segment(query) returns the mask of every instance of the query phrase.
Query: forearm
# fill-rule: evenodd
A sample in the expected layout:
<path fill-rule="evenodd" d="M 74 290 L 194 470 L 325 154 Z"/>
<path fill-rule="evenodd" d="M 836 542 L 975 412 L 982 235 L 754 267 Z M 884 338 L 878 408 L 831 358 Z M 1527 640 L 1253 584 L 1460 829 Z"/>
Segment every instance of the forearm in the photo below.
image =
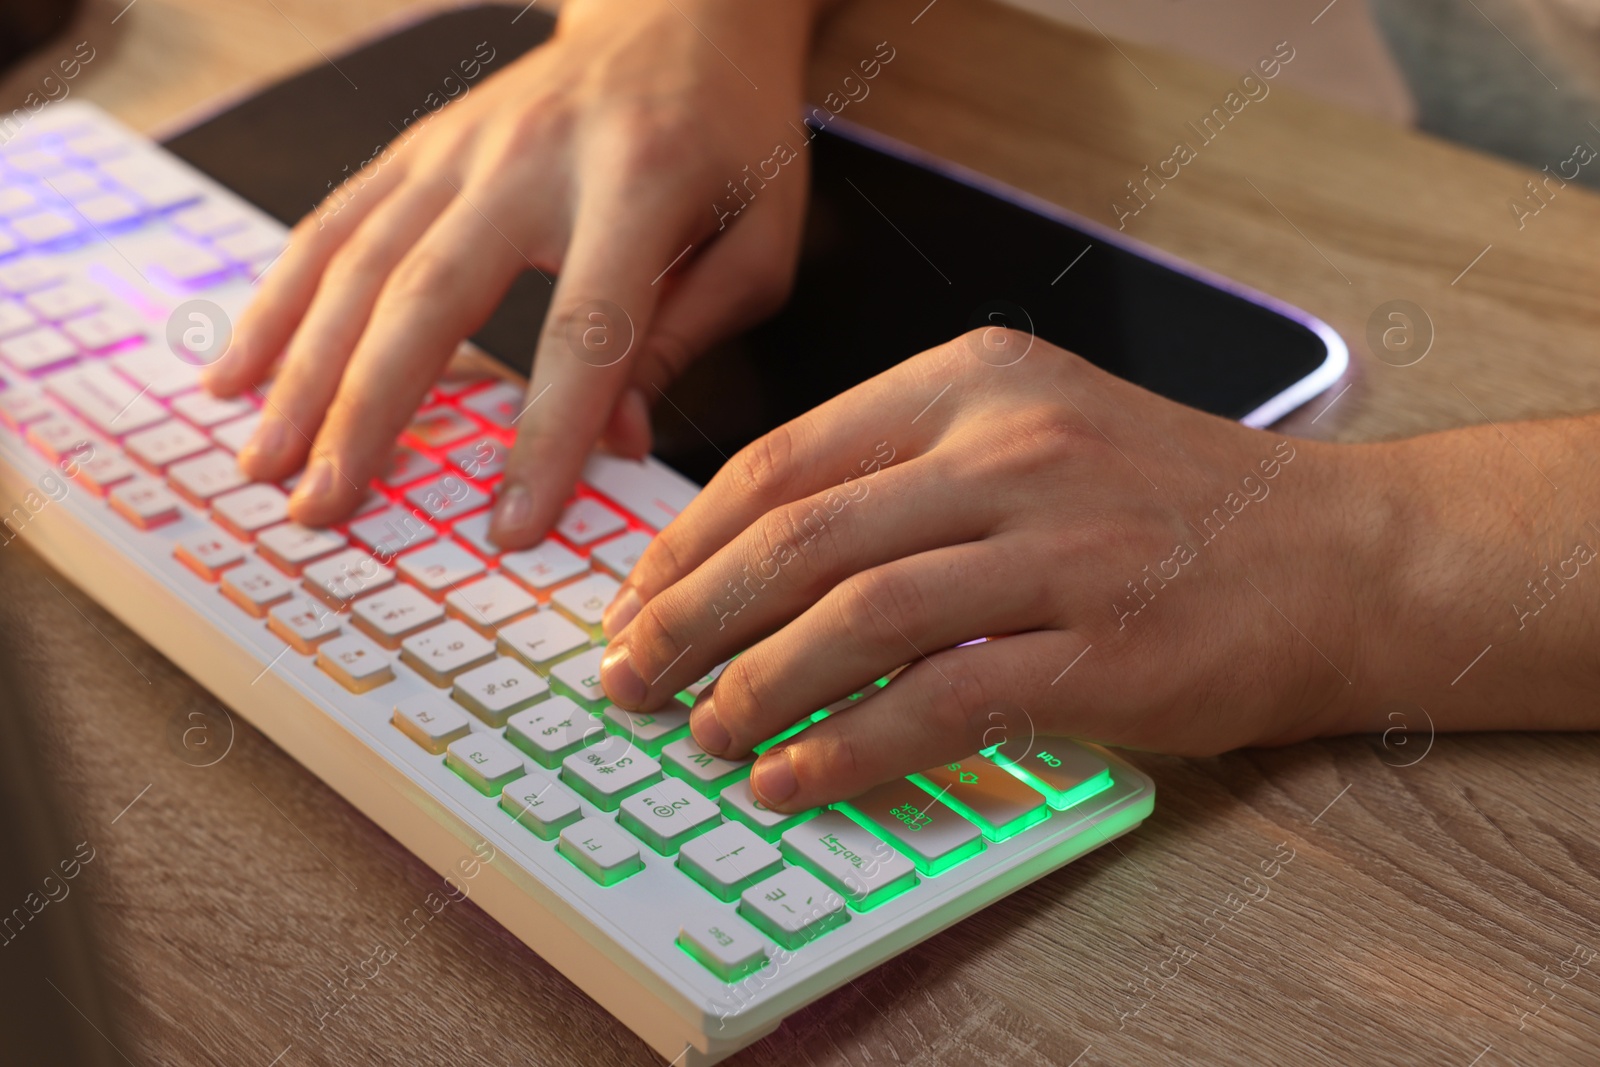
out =
<path fill-rule="evenodd" d="M 1421 705 L 1440 730 L 1519 729 L 1593 729 L 1600 723 L 1600 473 L 1600 415 L 1578 418 L 1474 427 L 1363 449 L 1387 487 L 1383 522 L 1360 529 L 1381 579 L 1360 592 L 1367 632 L 1358 637 L 1362 660 L 1372 667 L 1354 680 L 1351 728 L 1372 729 L 1374 713 L 1394 702 Z"/>

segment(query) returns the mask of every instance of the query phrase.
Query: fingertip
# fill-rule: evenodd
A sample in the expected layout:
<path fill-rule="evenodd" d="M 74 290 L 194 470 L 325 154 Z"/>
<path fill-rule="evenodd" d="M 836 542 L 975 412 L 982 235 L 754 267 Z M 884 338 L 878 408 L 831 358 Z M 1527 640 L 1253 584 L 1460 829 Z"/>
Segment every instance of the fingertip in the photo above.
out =
<path fill-rule="evenodd" d="M 751 788 L 758 801 L 771 810 L 787 812 L 791 809 L 786 806 L 796 795 L 799 790 L 799 784 L 794 765 L 793 746 L 784 745 L 770 750 L 757 760 L 751 770 Z"/>
<path fill-rule="evenodd" d="M 541 532 L 534 523 L 534 502 L 532 494 L 522 482 L 513 480 L 508 473 L 501 485 L 492 514 L 488 537 L 504 551 L 527 548 L 539 541 Z"/>
<path fill-rule="evenodd" d="M 296 522 L 309 527 L 324 527 L 344 517 L 355 505 L 352 495 L 359 495 L 359 490 L 352 486 L 329 459 L 319 456 L 311 460 L 289 498 L 289 517 Z"/>
<path fill-rule="evenodd" d="M 648 400 L 641 389 L 634 387 L 626 390 L 618 399 L 601 440 L 603 446 L 614 455 L 632 459 L 641 459 L 650 453 L 653 443 Z"/>

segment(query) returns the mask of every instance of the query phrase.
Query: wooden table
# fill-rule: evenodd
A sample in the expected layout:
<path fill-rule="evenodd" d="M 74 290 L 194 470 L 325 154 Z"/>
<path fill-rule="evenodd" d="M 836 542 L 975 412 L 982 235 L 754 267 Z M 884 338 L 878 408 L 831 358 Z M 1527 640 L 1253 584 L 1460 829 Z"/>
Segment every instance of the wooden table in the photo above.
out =
<path fill-rule="evenodd" d="M 1418 708 L 1374 707 L 1374 735 L 1200 760 L 1139 758 L 1160 785 L 1156 816 L 1134 835 L 1042 880 L 822 1000 L 735 1062 L 801 1064 L 1395 1063 L 1474 1064 L 1594 1062 L 1600 983 L 1594 964 L 1600 894 L 1600 742 L 1590 736 L 1433 736 Z M 471 905 L 448 909 L 340 1016 L 318 1028 L 320 994 L 437 885 L 437 877 L 244 723 L 220 763 L 199 769 L 178 758 L 171 735 L 217 707 L 213 699 L 19 545 L 0 552 L 0 625 L 39 694 L 43 756 L 77 832 L 99 848 L 85 877 L 112 987 L 118 1049 L 133 1063 L 325 1064 L 358 1062 L 651 1063 L 644 1045 Z M 1292 419 L 1294 432 L 1350 441 L 1600 406 L 1599 198 L 1568 186 L 1520 230 L 1507 204 L 1530 175 L 1517 168 L 1275 90 L 1247 108 L 1126 225 L 1132 235 L 1313 310 L 1352 342 L 1352 380 Z M 899 55 L 850 117 L 1114 225 L 1112 202 L 1239 78 L 969 0 L 869 0 L 851 5 L 824 30 L 811 71 L 818 98 L 881 40 Z M 75 90 L 146 129 L 212 97 L 313 62 L 398 7 L 385 1 L 143 0 L 111 27 L 122 0 L 93 6 L 82 31 L 101 51 Z M 1403 368 L 1373 358 L 1364 340 L 1374 309 L 1397 298 L 1425 308 L 1437 337 L 1423 361 Z M 1296 53 L 1318 47 L 1311 2 Z"/>

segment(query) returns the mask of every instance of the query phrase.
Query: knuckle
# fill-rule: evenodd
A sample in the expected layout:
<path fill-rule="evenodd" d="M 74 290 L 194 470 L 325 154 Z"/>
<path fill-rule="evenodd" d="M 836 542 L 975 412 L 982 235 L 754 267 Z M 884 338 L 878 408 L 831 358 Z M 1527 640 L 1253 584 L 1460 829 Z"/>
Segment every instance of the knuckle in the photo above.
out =
<path fill-rule="evenodd" d="M 730 466 L 730 474 L 739 481 L 741 489 L 753 500 L 766 500 L 781 492 L 792 476 L 795 448 L 793 431 L 787 425 L 779 427 L 757 439 L 738 452 Z"/>
<path fill-rule="evenodd" d="M 326 275 L 335 285 L 344 286 L 382 276 L 387 264 L 387 258 L 383 251 L 372 242 L 358 236 L 339 247 L 330 258 Z"/>
<path fill-rule="evenodd" d="M 735 659 L 723 672 L 716 684 L 718 718 L 729 732 L 736 747 L 747 748 L 763 740 L 781 727 L 772 720 L 771 689 L 766 683 L 761 667 L 754 656 L 748 654 Z"/>
<path fill-rule="evenodd" d="M 907 635 L 926 629 L 927 599 L 913 581 L 897 574 L 874 570 L 853 574 L 841 583 L 838 609 L 841 614 L 840 622 L 845 632 L 857 641 L 869 647 L 907 646 Z"/>
<path fill-rule="evenodd" d="M 415 301 L 437 296 L 446 286 L 456 269 L 452 259 L 423 244 L 415 247 L 403 257 L 390 276 L 383 295 L 386 301 L 408 305 Z"/>

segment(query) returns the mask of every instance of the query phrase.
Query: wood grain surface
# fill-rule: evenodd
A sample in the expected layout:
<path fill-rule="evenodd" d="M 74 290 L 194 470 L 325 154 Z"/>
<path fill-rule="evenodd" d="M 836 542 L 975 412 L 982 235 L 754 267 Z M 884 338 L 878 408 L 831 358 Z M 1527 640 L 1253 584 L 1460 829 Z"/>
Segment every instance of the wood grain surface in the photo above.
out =
<path fill-rule="evenodd" d="M 1045 878 L 820 1001 L 733 1061 L 740 1064 L 1440 1064 L 1455 1067 L 1597 1062 L 1600 741 L 1573 735 L 1433 736 L 1420 708 L 1377 706 L 1373 735 L 1200 760 L 1138 757 L 1160 788 L 1155 816 L 1135 834 Z M 29 552 L 24 540 L 0 550 L 0 633 L 34 693 L 41 759 L 72 832 L 98 849 L 74 906 L 92 910 L 114 1017 L 94 1020 L 127 1063 L 282 1065 L 370 1063 L 651 1064 L 644 1045 L 470 903 L 447 907 L 335 1016 L 329 992 L 440 883 L 436 876 L 246 724 L 226 721 L 216 701 Z M 1354 350 L 1351 378 L 1289 421 L 1294 433 L 1351 441 L 1600 406 L 1599 198 L 1569 186 L 1520 229 L 1508 206 L 1529 172 L 1274 89 L 1231 120 L 1126 226 L 1131 235 L 1307 308 L 1339 328 Z M 1215 71 L 971 0 L 868 0 L 846 6 L 822 32 L 810 86 L 820 98 L 881 40 L 898 56 L 847 116 L 1115 226 L 1112 202 L 1235 86 L 1243 71 Z M 122 0 L 92 5 L 80 30 L 100 51 L 74 90 L 146 130 L 210 99 L 317 61 L 400 9 L 382 0 L 140 0 L 116 20 Z M 1366 345 L 1368 318 L 1394 298 L 1421 305 L 1436 335 L 1427 358 L 1403 368 L 1373 358 Z M 215 765 L 197 768 L 175 737 L 199 723 L 232 745 Z M 1306 12 L 1296 52 L 1316 49 L 1318 0 Z M 0 86 L 13 99 L 32 75 L 24 68 Z"/>

